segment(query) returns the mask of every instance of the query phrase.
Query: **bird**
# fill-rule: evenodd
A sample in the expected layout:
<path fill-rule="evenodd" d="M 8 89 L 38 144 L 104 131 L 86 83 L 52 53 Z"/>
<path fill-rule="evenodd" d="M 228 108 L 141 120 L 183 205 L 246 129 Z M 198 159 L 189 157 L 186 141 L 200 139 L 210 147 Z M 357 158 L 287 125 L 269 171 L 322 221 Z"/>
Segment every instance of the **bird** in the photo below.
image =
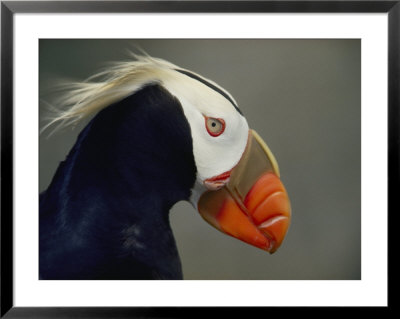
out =
<path fill-rule="evenodd" d="M 70 83 L 58 102 L 61 107 L 45 128 L 58 124 L 58 128 L 75 125 L 84 119 L 88 120 L 65 159 L 60 163 L 47 189 L 39 194 L 39 279 L 45 280 L 183 280 L 182 264 L 169 220 L 169 211 L 178 201 L 189 201 L 204 220 L 223 233 L 271 253 L 275 252 L 281 244 L 290 224 L 291 210 L 288 194 L 281 180 L 277 161 L 265 142 L 249 125 L 237 103 L 230 93 L 212 80 L 160 58 L 134 54 L 128 60 L 116 62 L 84 81 Z"/>

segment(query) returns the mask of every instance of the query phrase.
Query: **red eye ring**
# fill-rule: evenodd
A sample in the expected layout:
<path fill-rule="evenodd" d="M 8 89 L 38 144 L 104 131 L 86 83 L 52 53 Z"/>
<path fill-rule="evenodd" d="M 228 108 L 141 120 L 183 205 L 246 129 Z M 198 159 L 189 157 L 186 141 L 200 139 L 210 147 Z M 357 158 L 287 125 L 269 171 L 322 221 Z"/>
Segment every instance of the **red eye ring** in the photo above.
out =
<path fill-rule="evenodd" d="M 205 120 L 205 124 L 207 131 L 211 136 L 216 137 L 220 135 L 224 132 L 225 128 L 225 122 L 224 120 L 220 118 L 216 118 L 208 117 L 204 116 Z"/>

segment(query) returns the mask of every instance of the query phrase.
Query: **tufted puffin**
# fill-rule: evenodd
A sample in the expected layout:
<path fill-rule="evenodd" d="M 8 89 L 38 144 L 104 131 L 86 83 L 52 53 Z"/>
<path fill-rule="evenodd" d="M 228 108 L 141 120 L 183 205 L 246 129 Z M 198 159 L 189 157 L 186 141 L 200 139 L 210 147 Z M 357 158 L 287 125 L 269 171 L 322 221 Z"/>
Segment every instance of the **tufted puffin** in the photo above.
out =
<path fill-rule="evenodd" d="M 72 125 L 84 118 L 92 117 L 81 132 L 65 160 L 61 162 L 48 188 L 39 195 L 39 278 L 64 280 L 135 279 L 183 279 L 181 263 L 169 220 L 169 209 L 180 200 L 189 201 L 206 221 L 222 232 L 271 253 L 281 245 L 290 224 L 291 210 L 288 195 L 280 180 L 277 162 L 267 145 L 255 131 L 250 129 L 245 118 L 231 94 L 211 80 L 161 59 L 136 55 L 128 61 L 119 62 L 85 81 L 69 85 L 67 93 L 60 99 L 60 110 L 48 126 L 58 123 L 62 126 Z"/>

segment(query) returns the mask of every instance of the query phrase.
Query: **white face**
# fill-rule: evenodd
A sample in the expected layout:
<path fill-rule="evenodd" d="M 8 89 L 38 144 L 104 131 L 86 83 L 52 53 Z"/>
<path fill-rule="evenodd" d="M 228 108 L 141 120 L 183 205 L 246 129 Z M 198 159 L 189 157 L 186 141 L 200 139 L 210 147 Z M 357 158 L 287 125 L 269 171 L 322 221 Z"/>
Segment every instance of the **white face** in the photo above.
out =
<path fill-rule="evenodd" d="M 175 71 L 173 75 L 162 83 L 169 92 L 178 98 L 182 105 L 185 114 L 191 127 L 191 131 L 193 140 L 193 149 L 197 170 L 197 179 L 192 193 L 191 202 L 197 209 L 197 201 L 201 194 L 207 189 L 204 184 L 206 180 L 231 170 L 239 161 L 245 149 L 247 143 L 249 127 L 245 118 L 238 112 L 230 101 L 220 93 L 197 80 Z"/>

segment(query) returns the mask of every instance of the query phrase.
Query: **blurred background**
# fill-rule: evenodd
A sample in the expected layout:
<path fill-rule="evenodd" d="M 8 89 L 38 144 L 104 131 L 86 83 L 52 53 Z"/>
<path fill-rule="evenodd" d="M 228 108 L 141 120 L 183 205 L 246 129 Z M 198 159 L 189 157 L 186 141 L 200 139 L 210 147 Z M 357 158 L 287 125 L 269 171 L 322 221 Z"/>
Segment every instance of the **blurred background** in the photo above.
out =
<path fill-rule="evenodd" d="M 268 144 L 278 161 L 282 180 L 290 196 L 292 208 L 292 223 L 281 248 L 272 255 L 221 233 L 206 223 L 188 202 L 178 202 L 170 213 L 172 227 L 180 254 L 185 280 L 263 279 L 290 280 L 361 280 L 361 41 L 356 39 L 278 40 L 261 39 L 239 40 L 204 39 L 198 40 L 153 39 L 149 40 L 62 40 L 42 39 L 39 44 L 40 108 L 40 125 L 44 126 L 49 106 L 57 95 L 50 87 L 60 79 L 83 80 L 97 72 L 109 62 L 127 59 L 127 50 L 143 49 L 150 55 L 161 58 L 202 75 L 218 83 L 233 95 L 251 127 L 260 134 Z M 68 127 L 50 136 L 51 128 L 39 135 L 40 147 L 39 187 L 41 192 L 46 189 L 60 161 L 64 160 L 85 122 L 72 129 Z"/>

